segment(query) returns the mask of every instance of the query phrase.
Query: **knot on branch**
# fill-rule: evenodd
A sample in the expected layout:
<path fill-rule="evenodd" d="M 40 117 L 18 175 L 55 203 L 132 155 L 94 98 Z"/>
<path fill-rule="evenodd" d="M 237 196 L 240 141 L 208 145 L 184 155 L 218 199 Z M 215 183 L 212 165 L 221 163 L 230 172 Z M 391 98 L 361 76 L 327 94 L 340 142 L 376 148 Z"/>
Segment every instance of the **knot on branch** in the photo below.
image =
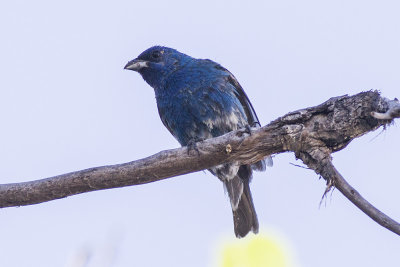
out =
<path fill-rule="evenodd" d="M 396 116 L 399 117 L 400 109 L 400 105 L 398 100 L 389 100 L 380 96 L 379 92 L 375 91 L 368 91 L 352 96 L 344 96 L 332 98 L 318 106 L 290 113 L 274 122 L 280 125 L 284 133 L 283 142 L 286 149 L 295 153 L 296 158 L 300 159 L 310 168 L 320 175 L 327 181 L 328 191 L 335 183 L 326 166 L 331 166 L 331 153 L 338 151 L 344 148 L 354 139 L 387 124 L 391 123 Z"/>

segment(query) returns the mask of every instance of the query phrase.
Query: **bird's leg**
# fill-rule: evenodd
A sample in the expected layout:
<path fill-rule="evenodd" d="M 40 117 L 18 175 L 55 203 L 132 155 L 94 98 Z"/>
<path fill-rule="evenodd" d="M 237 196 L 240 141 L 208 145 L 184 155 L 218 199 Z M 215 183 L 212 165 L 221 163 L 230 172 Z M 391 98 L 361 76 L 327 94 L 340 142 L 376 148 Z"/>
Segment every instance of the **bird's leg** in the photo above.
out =
<path fill-rule="evenodd" d="M 189 140 L 187 144 L 187 151 L 188 155 L 190 155 L 190 151 L 194 150 L 195 151 L 196 151 L 199 156 L 200 154 L 200 153 L 197 147 L 197 142 L 199 141 L 201 141 L 196 138 L 193 138 Z"/>
<path fill-rule="evenodd" d="M 250 125 L 246 125 L 245 127 L 239 130 L 237 135 L 238 137 L 242 137 L 245 134 L 247 134 L 251 136 L 252 132 L 251 126 Z"/>
<path fill-rule="evenodd" d="M 250 125 L 246 125 L 245 128 L 245 132 L 251 136 L 252 134 L 252 130 Z"/>

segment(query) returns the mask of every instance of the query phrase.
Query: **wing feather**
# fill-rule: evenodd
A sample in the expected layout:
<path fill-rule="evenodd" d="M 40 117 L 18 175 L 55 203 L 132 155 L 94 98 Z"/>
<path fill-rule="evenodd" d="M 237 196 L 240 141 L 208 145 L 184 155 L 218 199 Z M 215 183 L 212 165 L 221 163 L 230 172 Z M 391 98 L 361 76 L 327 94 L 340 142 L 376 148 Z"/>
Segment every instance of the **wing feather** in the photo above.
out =
<path fill-rule="evenodd" d="M 219 70 L 221 70 L 227 73 L 228 74 L 227 79 L 230 84 L 235 88 L 234 92 L 236 96 L 240 102 L 246 114 L 249 125 L 252 127 L 258 126 L 261 127 L 261 124 L 255 111 L 253 106 L 250 101 L 248 97 L 244 91 L 242 87 L 233 74 L 225 68 L 218 64 L 216 64 L 215 68 Z"/>

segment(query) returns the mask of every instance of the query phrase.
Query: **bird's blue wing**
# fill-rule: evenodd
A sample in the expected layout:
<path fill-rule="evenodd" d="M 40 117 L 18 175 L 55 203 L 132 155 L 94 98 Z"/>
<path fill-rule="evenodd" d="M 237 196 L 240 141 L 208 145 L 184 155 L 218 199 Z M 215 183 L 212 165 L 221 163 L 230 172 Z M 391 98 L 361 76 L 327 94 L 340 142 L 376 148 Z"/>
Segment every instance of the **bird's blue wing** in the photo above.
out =
<path fill-rule="evenodd" d="M 256 125 L 261 126 L 260 122 L 256 113 L 248 97 L 244 91 L 242 87 L 233 74 L 230 72 L 225 68 L 218 64 L 216 64 L 215 68 L 224 72 L 227 74 L 227 80 L 233 87 L 235 96 L 237 97 L 241 104 L 246 114 L 247 119 L 250 126 L 253 127 L 258 126 Z"/>
<path fill-rule="evenodd" d="M 233 86 L 234 93 L 237 98 L 240 102 L 246 115 L 248 123 L 251 127 L 261 127 L 261 124 L 255 111 L 248 97 L 244 91 L 242 87 L 233 74 L 219 64 L 215 63 L 215 68 L 226 73 L 228 82 L 230 84 Z M 264 171 L 267 166 L 272 166 L 273 162 L 271 156 L 267 156 L 264 160 L 257 162 L 250 167 L 258 171 Z"/>

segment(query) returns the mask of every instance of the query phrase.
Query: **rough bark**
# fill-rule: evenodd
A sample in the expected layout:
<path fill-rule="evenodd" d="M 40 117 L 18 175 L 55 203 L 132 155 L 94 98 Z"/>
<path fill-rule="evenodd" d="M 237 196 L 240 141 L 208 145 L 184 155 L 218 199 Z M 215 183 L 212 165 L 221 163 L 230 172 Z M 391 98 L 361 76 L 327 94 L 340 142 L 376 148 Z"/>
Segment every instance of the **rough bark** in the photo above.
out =
<path fill-rule="evenodd" d="M 186 147 L 164 151 L 146 158 L 122 164 L 92 168 L 34 181 L 0 185 L 0 207 L 9 207 L 35 204 L 86 192 L 147 183 L 205 169 L 226 162 L 239 161 L 243 163 L 253 163 L 268 155 L 291 151 L 309 167 L 326 180 L 328 185 L 328 190 L 333 186 L 337 188 L 351 201 L 373 219 L 390 230 L 400 235 L 400 225 L 369 204 L 355 189 L 351 188 L 332 164 L 330 154 L 345 148 L 352 140 L 385 125 L 392 123 L 394 119 L 400 117 L 400 105 L 397 99 L 389 100 L 381 97 L 378 91 L 368 91 L 352 96 L 342 96 L 332 98 L 320 105 L 288 113 L 263 127 L 252 131 L 250 135 L 244 130 L 229 133 L 220 137 L 197 143 L 198 152 L 189 153 Z"/>

